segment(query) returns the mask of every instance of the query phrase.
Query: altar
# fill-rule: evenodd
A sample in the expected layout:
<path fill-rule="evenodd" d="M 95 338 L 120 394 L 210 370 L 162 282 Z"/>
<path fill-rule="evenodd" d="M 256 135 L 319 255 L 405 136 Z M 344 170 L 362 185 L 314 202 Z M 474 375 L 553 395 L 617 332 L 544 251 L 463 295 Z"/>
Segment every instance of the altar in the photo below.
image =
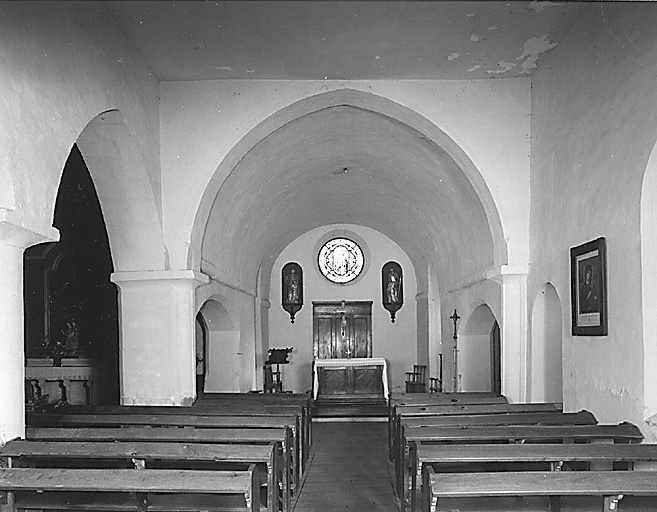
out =
<path fill-rule="evenodd" d="M 381 397 L 388 401 L 389 394 L 387 362 L 384 358 L 355 358 L 351 359 L 314 359 L 313 364 L 313 399 L 351 396 L 366 397 Z"/>

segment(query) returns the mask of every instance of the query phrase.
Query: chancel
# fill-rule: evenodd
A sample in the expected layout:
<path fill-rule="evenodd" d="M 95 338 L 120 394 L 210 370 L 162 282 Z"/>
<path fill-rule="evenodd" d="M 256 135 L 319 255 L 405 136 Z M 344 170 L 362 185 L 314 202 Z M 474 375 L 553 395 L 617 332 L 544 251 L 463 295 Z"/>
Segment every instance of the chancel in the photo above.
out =
<path fill-rule="evenodd" d="M 21 473 L 36 486 L 25 509 L 61 509 L 63 501 L 37 487 L 47 477 L 84 496 L 90 475 L 74 471 L 73 454 L 112 459 L 99 481 L 121 494 L 115 510 L 135 508 L 130 497 L 154 494 L 151 508 L 219 511 L 232 499 L 244 510 L 261 505 L 273 512 L 325 510 L 326 499 L 312 489 L 331 489 L 333 503 L 365 512 L 382 498 L 388 507 L 413 508 L 413 497 L 436 510 L 461 509 L 459 479 L 443 478 L 435 445 L 447 441 L 530 444 L 561 425 L 553 444 L 579 436 L 576 445 L 613 439 L 645 446 L 657 442 L 657 77 L 657 2 L 396 2 L 106 1 L 32 2 L 19 0 L 0 4 L 0 445 L 48 437 L 48 453 L 68 453 L 70 468 L 38 467 L 37 446 L 16 446 L 33 453 L 35 467 L 0 468 L 0 494 L 16 491 Z M 564 509 L 580 509 L 577 493 L 615 489 L 616 495 L 594 496 L 621 510 L 657 510 L 657 505 L 634 504 L 625 490 L 652 492 L 648 481 L 633 487 L 609 469 L 650 469 L 655 453 L 638 450 L 603 453 L 597 447 L 570 454 L 571 470 L 545 480 L 575 494 L 563 497 Z M 240 484 L 227 493 L 231 478 L 220 468 L 207 496 L 158 498 L 160 461 L 191 471 L 211 452 L 234 471 Z M 533 463 L 537 453 L 491 449 L 479 470 L 511 461 L 520 473 Z M 109 470 L 132 465 L 127 455 L 139 448 L 146 472 L 135 480 Z M 488 476 L 468 484 L 478 500 L 499 499 L 502 511 L 514 497 L 486 496 Z M 540 482 L 527 486 L 523 504 L 550 505 Z M 345 493 L 345 478 L 372 476 L 376 484 Z M 290 349 L 287 364 L 267 365 L 270 349 Z M 82 445 L 78 443 L 151 443 L 149 447 Z M 604 467 L 578 482 L 570 473 Z M 184 451 L 179 443 L 223 446 Z M 195 486 L 192 474 L 168 483 Z M 510 485 L 494 481 L 498 492 L 511 492 Z M 149 428 L 156 423 L 190 428 Z"/>

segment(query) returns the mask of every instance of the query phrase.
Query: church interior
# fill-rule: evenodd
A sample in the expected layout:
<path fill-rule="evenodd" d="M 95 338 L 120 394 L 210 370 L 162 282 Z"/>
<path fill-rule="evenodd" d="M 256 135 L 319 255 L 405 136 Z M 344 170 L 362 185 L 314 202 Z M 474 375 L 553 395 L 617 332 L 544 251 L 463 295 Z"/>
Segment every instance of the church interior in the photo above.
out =
<path fill-rule="evenodd" d="M 109 427 L 103 414 L 130 416 L 136 430 L 140 414 L 181 422 L 183 414 L 233 431 L 232 444 L 248 429 L 274 429 L 285 418 L 285 438 L 268 439 L 291 469 L 259 471 L 267 494 L 261 506 L 271 512 L 330 510 L 325 503 L 304 505 L 298 490 L 326 458 L 339 452 L 328 440 L 346 435 L 343 414 L 363 420 L 347 453 L 354 457 L 370 441 L 381 447 L 381 470 L 392 479 L 394 510 L 452 510 L 450 483 L 438 469 L 426 432 L 453 425 L 442 418 L 448 405 L 512 426 L 520 414 L 543 426 L 559 420 L 625 429 L 615 443 L 657 444 L 657 336 L 657 188 L 657 5 L 651 2 L 453 1 L 17 1 L 0 3 L 0 345 L 0 492 L 11 492 L 13 444 L 46 427 Z M 190 506 L 169 496 L 185 474 L 155 479 L 147 462 L 142 484 L 122 482 L 113 492 L 165 494 L 151 509 L 186 511 Z M 605 510 L 657 510 L 622 499 L 623 482 L 605 495 Z M 248 489 L 237 492 L 249 511 L 255 506 L 253 474 L 241 469 Z M 657 450 L 632 454 L 635 468 L 654 470 Z M 49 459 L 78 450 L 53 437 Z M 37 500 L 3 507 L 49 509 L 40 491 Z M 391 510 L 369 495 L 359 510 Z M 441 409 L 429 420 L 412 407 Z M 192 510 L 225 510 L 204 500 Z M 457 425 L 479 425 L 485 418 L 463 419 Z M 228 492 L 208 482 L 204 492 Z M 201 431 L 196 441 L 213 450 Z M 620 450 L 613 463 L 631 458 Z M 114 482 L 116 472 L 95 481 Z"/>

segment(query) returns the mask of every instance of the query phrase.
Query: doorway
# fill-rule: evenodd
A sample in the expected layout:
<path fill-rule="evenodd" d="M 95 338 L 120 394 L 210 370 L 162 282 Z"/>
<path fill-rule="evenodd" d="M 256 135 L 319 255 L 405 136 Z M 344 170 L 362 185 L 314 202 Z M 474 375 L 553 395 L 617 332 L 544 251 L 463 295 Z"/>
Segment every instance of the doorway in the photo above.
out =
<path fill-rule="evenodd" d="M 501 396 L 501 337 L 500 327 L 497 321 L 495 321 L 492 328 L 490 336 L 491 356 L 491 391 Z"/>
<path fill-rule="evenodd" d="M 372 316 L 372 301 L 339 302 L 313 302 L 313 359 L 372 358 L 372 338 L 371 334 Z"/>

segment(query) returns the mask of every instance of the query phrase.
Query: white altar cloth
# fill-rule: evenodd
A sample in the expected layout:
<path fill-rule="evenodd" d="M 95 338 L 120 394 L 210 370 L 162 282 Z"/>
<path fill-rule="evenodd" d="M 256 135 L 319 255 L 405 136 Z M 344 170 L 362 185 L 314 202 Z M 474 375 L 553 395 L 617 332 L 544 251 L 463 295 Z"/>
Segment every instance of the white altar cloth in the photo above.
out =
<path fill-rule="evenodd" d="M 316 399 L 319 391 L 319 380 L 317 368 L 322 367 L 353 367 L 382 366 L 382 381 L 384 398 L 388 400 L 389 396 L 389 392 L 387 364 L 387 360 L 383 358 L 353 358 L 351 359 L 317 359 L 313 360 L 313 398 Z"/>

